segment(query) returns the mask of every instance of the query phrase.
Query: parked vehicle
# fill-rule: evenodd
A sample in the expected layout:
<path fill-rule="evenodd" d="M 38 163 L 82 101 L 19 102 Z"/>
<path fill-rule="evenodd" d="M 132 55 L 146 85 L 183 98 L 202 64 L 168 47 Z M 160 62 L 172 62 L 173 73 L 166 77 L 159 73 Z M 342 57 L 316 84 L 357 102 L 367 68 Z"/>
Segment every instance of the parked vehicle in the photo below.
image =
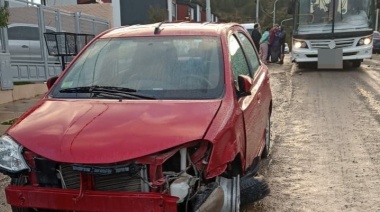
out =
<path fill-rule="evenodd" d="M 239 211 L 240 205 L 263 198 L 269 191 L 268 185 L 256 173 L 261 158 L 269 154 L 272 101 L 268 69 L 265 65 L 261 64 L 250 37 L 246 30 L 238 24 L 164 23 L 158 24 L 123 27 L 104 32 L 96 38 L 73 60 L 60 77 L 54 77 L 47 81 L 48 93 L 32 108 L 18 119 L 0 140 L 0 170 L 12 178 L 11 184 L 5 190 L 7 201 L 15 211 L 33 211 L 37 209 L 68 211 L 186 211 Z"/>
<path fill-rule="evenodd" d="M 380 53 L 380 33 L 378 31 L 374 31 L 373 36 L 373 53 Z"/>
<path fill-rule="evenodd" d="M 250 35 L 251 35 L 254 28 L 254 24 L 256 23 L 242 23 L 241 25 L 248 31 Z"/>
<path fill-rule="evenodd" d="M 8 25 L 8 30 L 9 50 L 12 60 L 19 61 L 42 61 L 41 41 L 40 36 L 39 26 L 36 24 L 17 23 L 13 23 Z M 56 30 L 55 28 L 46 26 L 46 32 L 55 32 Z M 56 61 L 60 58 L 54 57 L 49 57 L 49 61 Z"/>
<path fill-rule="evenodd" d="M 302 67 L 306 63 L 317 62 L 320 69 L 343 69 L 343 61 L 348 61 L 352 62 L 353 67 L 359 67 L 364 59 L 372 58 L 372 36 L 376 20 L 376 8 L 380 8 L 380 0 L 369 0 L 365 1 L 361 0 L 345 0 L 327 1 L 293 0 L 289 2 L 288 13 L 293 16 L 293 27 L 292 38 L 293 44 L 292 49 L 291 60 Z"/>

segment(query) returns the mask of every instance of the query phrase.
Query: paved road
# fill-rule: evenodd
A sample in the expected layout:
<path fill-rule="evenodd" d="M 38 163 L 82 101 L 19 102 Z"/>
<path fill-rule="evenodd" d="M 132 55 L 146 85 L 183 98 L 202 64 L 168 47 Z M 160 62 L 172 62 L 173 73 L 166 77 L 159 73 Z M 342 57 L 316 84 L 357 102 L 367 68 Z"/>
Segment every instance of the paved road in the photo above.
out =
<path fill-rule="evenodd" d="M 313 212 L 324 211 L 380 211 L 380 109 L 380 56 L 376 55 L 372 60 L 368 60 L 358 69 L 346 68 L 342 70 L 317 70 L 312 67 L 302 70 L 288 63 L 281 67 L 277 65 L 271 65 L 271 80 L 274 97 L 274 107 L 272 119 L 272 134 L 273 148 L 269 159 L 264 161 L 261 171 L 271 186 L 271 195 L 259 202 L 245 208 L 245 211 L 308 211 Z"/>

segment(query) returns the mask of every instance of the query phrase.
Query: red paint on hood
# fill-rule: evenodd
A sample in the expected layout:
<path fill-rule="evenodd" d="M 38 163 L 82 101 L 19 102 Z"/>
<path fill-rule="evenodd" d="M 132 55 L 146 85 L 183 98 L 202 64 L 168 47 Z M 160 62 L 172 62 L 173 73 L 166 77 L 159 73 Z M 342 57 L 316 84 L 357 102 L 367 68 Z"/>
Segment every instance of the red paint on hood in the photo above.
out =
<path fill-rule="evenodd" d="M 50 100 L 46 99 L 41 102 L 8 131 L 9 135 L 26 148 L 42 156 L 58 162 L 93 164 L 101 164 L 118 162 L 136 158 L 154 153 L 198 139 L 203 137 L 220 105 L 221 100 L 183 101 L 129 101 L 121 102 L 80 100 L 64 101 Z"/>

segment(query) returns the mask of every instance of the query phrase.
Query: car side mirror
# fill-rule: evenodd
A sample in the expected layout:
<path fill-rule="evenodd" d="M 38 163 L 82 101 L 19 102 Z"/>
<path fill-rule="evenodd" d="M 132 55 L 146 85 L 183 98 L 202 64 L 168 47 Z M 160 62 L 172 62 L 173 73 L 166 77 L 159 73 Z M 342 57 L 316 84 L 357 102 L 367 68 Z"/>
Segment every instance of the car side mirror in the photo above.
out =
<path fill-rule="evenodd" d="M 253 80 L 249 76 L 243 75 L 239 75 L 238 78 L 239 93 L 238 94 L 239 98 L 242 97 L 251 95 L 251 90 L 253 86 Z"/>
<path fill-rule="evenodd" d="M 291 0 L 288 5 L 287 13 L 290 15 L 293 15 L 295 6 L 295 1 L 293 0 Z"/>
<path fill-rule="evenodd" d="M 50 89 L 54 84 L 58 78 L 58 76 L 54 76 L 54 77 L 49 78 L 46 83 L 48 89 Z"/>

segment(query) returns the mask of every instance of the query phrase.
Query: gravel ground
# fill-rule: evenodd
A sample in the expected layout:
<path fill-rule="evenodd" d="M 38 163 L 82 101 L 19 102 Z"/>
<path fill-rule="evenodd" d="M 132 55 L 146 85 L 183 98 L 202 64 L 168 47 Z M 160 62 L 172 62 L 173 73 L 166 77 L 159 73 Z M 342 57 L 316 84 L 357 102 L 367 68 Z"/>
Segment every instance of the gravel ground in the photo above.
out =
<path fill-rule="evenodd" d="M 272 140 L 273 144 L 270 157 L 263 162 L 261 171 L 270 185 L 271 195 L 260 201 L 243 209 L 246 211 L 310 211 L 314 212 L 321 211 L 380 211 L 379 197 L 380 193 L 380 61 L 380 55 L 375 55 L 372 60 L 366 60 L 359 69 L 353 69 L 348 66 L 343 70 L 317 70 L 312 65 L 306 69 L 299 69 L 289 62 L 282 66 L 271 64 L 271 84 L 274 97 L 274 107 L 272 119 Z"/>

